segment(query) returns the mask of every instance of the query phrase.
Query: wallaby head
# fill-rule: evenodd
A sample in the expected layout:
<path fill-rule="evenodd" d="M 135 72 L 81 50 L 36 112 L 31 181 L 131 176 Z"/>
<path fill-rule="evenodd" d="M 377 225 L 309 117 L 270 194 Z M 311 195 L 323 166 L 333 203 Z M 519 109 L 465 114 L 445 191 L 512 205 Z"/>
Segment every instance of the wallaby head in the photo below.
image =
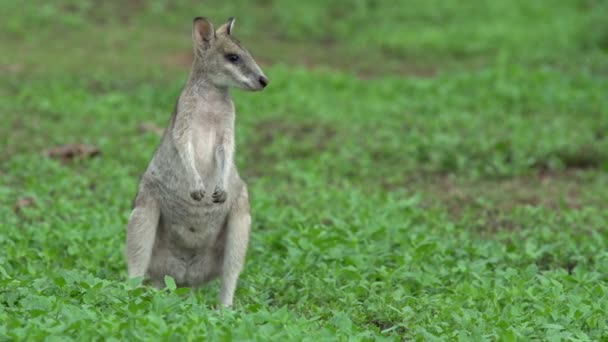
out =
<path fill-rule="evenodd" d="M 212 23 L 208 19 L 201 17 L 196 17 L 193 22 L 193 32 L 192 32 L 194 47 L 193 77 L 201 77 L 219 87 L 236 87 L 251 91 L 262 90 L 270 82 L 250 54 L 233 35 L 235 19 L 230 17 L 227 22 L 215 30 Z"/>

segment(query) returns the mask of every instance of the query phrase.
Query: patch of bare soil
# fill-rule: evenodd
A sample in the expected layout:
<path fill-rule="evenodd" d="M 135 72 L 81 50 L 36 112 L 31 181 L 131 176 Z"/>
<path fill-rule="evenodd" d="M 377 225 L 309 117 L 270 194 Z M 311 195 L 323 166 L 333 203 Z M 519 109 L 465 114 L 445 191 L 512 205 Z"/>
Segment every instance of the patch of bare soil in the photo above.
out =
<path fill-rule="evenodd" d="M 520 176 L 507 179 L 470 181 L 447 176 L 437 176 L 415 181 L 410 190 L 419 191 L 428 195 L 430 202 L 438 203 L 446 207 L 451 215 L 459 216 L 468 209 L 489 207 L 496 208 L 486 212 L 486 218 L 490 224 L 498 229 L 513 229 L 514 225 L 501 213 L 507 213 L 520 206 L 538 206 L 556 210 L 563 208 L 579 209 L 588 204 L 592 204 L 585 196 L 585 190 L 593 190 L 593 184 L 583 178 L 584 171 L 578 170 L 567 170 L 562 172 L 550 172 L 544 171 L 532 175 Z"/>
<path fill-rule="evenodd" d="M 423 194 L 423 205 L 429 208 L 442 208 L 446 210 L 449 217 L 456 222 L 468 222 L 469 227 L 483 236 L 491 237 L 500 232 L 521 230 L 527 227 L 516 213 L 523 207 L 531 206 L 553 211 L 557 214 L 566 209 L 575 210 L 592 207 L 608 211 L 608 193 L 597 190 L 605 187 L 605 183 L 597 172 L 585 170 L 566 170 L 558 172 L 546 172 L 498 180 L 479 180 L 475 181 L 440 175 L 414 181 L 408 186 L 409 191 Z M 581 222 L 581 228 L 593 224 L 589 222 Z M 570 269 L 570 265 L 564 265 L 563 269 Z M 586 230 L 581 229 L 581 234 Z"/>
<path fill-rule="evenodd" d="M 579 194 L 577 190 L 576 184 L 566 177 L 559 175 L 540 174 L 536 176 L 520 177 L 496 181 L 484 181 L 477 185 L 470 185 L 456 184 L 446 180 L 448 190 L 447 195 L 454 195 L 454 198 L 460 201 L 469 199 L 473 196 L 486 198 L 491 201 L 498 201 L 501 209 L 510 210 L 515 206 L 520 205 L 525 205 L 553 207 L 558 207 L 561 205 L 560 200 L 563 199 L 568 207 L 575 208 L 580 208 Z"/>
<path fill-rule="evenodd" d="M 546 271 L 560 268 L 566 270 L 568 274 L 572 274 L 573 270 L 578 264 L 578 262 L 574 260 L 563 260 L 551 254 L 545 253 L 539 258 L 535 262 L 538 267 L 539 271 Z M 591 265 L 594 260 L 588 260 Z"/>
<path fill-rule="evenodd" d="M 170 55 L 165 59 L 163 64 L 170 67 L 177 67 L 180 69 L 187 70 L 191 67 L 193 60 L 193 55 L 191 50 L 187 52 L 176 53 Z"/>
<path fill-rule="evenodd" d="M 100 1 L 92 2 L 90 7 L 79 6 L 77 2 L 68 2 L 59 7 L 61 10 L 66 13 L 86 16 L 88 18 L 99 24 L 104 24 L 108 22 L 110 18 L 114 19 L 117 18 L 122 23 L 130 23 L 135 14 L 144 10 L 146 6 L 146 2 L 143 0 L 126 0 L 128 1 L 112 2 L 108 2 Z"/>
<path fill-rule="evenodd" d="M 263 173 L 264 170 L 257 170 L 255 165 L 271 165 L 282 155 L 267 152 L 270 145 L 276 142 L 277 139 L 286 139 L 294 142 L 284 151 L 291 158 L 304 158 L 318 153 L 327 149 L 331 141 L 335 138 L 337 131 L 330 125 L 317 122 L 295 122 L 274 119 L 259 122 L 255 127 L 255 134 L 252 142 L 248 144 L 247 151 L 255 162 L 251 164 L 249 171 L 250 176 L 255 176 Z"/>
<path fill-rule="evenodd" d="M 271 144 L 275 139 L 279 135 L 283 137 L 287 137 L 293 141 L 313 140 L 318 150 L 324 150 L 327 144 L 335 135 L 337 131 L 333 127 L 316 122 L 317 123 L 307 122 L 300 122 L 300 123 L 282 120 L 265 120 L 256 125 L 257 136 L 259 137 L 257 143 L 260 144 Z"/>
<path fill-rule="evenodd" d="M 164 128 L 161 127 L 153 123 L 149 122 L 142 122 L 144 123 L 140 124 L 139 128 L 142 133 L 151 133 L 155 134 L 159 136 L 162 136 L 164 132 Z"/>
<path fill-rule="evenodd" d="M 276 63 L 285 63 L 304 67 L 311 70 L 322 69 L 329 69 L 352 73 L 363 79 L 371 79 L 384 76 L 398 76 L 424 78 L 433 78 L 446 66 L 438 62 L 431 62 L 417 57 L 405 58 L 400 55 L 385 53 L 381 51 L 354 51 L 350 49 L 346 49 L 344 45 L 330 37 L 323 38 L 316 41 L 291 41 L 279 35 L 269 35 L 265 38 L 251 38 L 246 41 L 255 42 L 254 56 L 256 60 L 262 67 L 272 65 Z M 193 60 L 192 51 L 188 51 L 168 55 L 162 62 L 165 66 L 187 70 L 191 65 Z M 350 56 L 345 60 L 344 55 Z"/>
<path fill-rule="evenodd" d="M 24 198 L 19 198 L 16 202 L 13 208 L 14 212 L 18 214 L 19 213 L 24 209 L 22 208 L 33 206 L 36 204 L 35 199 L 31 197 L 22 197 Z"/>
<path fill-rule="evenodd" d="M 16 74 L 20 73 L 25 70 L 25 65 L 21 63 L 9 63 L 5 64 L 0 64 L 0 71 L 5 72 L 11 74 Z"/>
<path fill-rule="evenodd" d="M 83 159 L 92 158 L 100 155 L 101 151 L 98 147 L 90 145 L 82 144 L 67 144 L 65 145 L 61 145 L 50 148 L 44 151 L 44 155 L 48 157 L 61 160 L 63 162 L 68 162 L 75 159 Z"/>

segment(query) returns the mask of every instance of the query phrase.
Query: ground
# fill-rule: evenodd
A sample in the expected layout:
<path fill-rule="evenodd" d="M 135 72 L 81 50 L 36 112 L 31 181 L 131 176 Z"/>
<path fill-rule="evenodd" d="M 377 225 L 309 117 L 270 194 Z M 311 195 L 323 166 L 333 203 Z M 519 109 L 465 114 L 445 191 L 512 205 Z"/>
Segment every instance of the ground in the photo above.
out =
<path fill-rule="evenodd" d="M 607 2 L 590 0 L 518 1 L 338 1 L 174 1 L 90 1 L 20 2 L 3 0 L 0 5 L 8 15 L 0 24 L 0 117 L 0 323 L 0 340 L 72 339 L 269 340 L 604 340 L 608 338 L 608 41 Z M 197 291 L 173 288 L 155 290 L 127 282 L 123 256 L 125 228 L 138 180 L 158 143 L 190 66 L 190 19 L 203 14 L 217 23 L 236 15 L 235 35 L 251 50 L 272 82 L 262 93 L 234 92 L 237 109 L 237 164 L 252 193 L 253 234 L 246 268 L 240 280 L 234 310 L 216 310 L 218 283 Z"/>

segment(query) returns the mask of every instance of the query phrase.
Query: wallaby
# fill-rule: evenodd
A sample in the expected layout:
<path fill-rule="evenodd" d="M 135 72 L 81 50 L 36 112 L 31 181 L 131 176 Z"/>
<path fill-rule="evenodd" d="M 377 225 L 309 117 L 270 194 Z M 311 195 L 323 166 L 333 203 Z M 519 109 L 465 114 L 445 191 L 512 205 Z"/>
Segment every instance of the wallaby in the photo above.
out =
<path fill-rule="evenodd" d="M 128 222 L 125 252 L 129 278 L 144 277 L 157 287 L 164 287 L 164 277 L 168 275 L 174 278 L 178 286 L 197 287 L 219 276 L 221 280 L 220 301 L 226 308 L 232 305 L 238 277 L 243 267 L 249 239 L 251 218 L 247 187 L 239 176 L 234 163 L 235 140 L 234 135 L 235 111 L 229 88 L 234 87 L 252 91 L 265 89 L 269 81 L 250 54 L 233 36 L 234 18 L 230 19 L 215 31 L 212 23 L 204 17 L 196 17 L 193 22 L 194 60 L 189 78 L 179 97 L 173 116 L 147 169 L 141 178 L 133 209 Z"/>

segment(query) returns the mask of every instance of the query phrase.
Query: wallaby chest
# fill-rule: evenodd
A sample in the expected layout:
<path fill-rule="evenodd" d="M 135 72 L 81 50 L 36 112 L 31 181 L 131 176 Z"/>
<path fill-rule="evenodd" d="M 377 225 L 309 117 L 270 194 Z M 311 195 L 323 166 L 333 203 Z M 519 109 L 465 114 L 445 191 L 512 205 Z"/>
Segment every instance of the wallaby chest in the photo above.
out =
<path fill-rule="evenodd" d="M 190 128 L 192 132 L 191 136 L 197 169 L 209 181 L 213 181 L 216 176 L 216 161 L 214 157 L 218 146 L 234 146 L 234 107 L 231 101 L 216 101 L 216 103 L 201 101 L 193 108 L 194 111 L 191 116 Z"/>
<path fill-rule="evenodd" d="M 211 186 L 217 176 L 216 167 L 216 162 L 214 159 L 214 151 L 221 142 L 221 137 L 224 131 L 219 127 L 211 126 L 200 123 L 193 126 L 192 142 L 196 167 L 206 184 Z"/>

